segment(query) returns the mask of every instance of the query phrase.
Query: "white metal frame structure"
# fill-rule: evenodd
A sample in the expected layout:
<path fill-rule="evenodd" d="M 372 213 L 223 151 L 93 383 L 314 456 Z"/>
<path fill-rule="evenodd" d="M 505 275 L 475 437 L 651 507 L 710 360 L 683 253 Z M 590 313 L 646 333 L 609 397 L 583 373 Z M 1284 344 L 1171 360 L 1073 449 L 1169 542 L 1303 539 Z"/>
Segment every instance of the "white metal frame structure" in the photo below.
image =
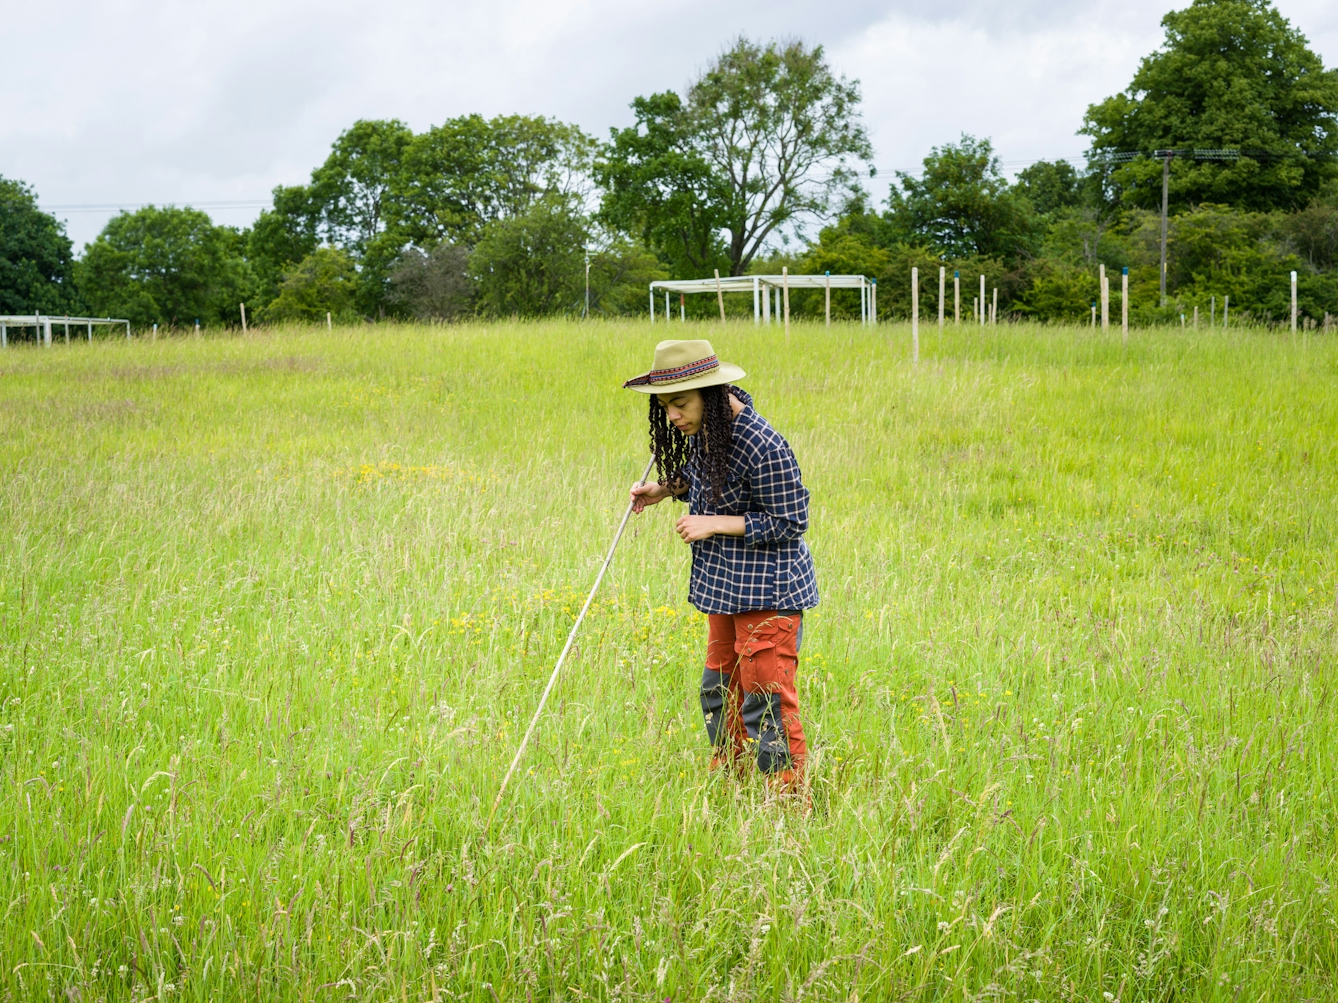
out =
<path fill-rule="evenodd" d="M 37 330 L 38 338 L 47 348 L 52 345 L 52 324 L 63 325 L 65 343 L 70 343 L 70 324 L 82 325 L 86 327 L 87 340 L 91 342 L 93 325 L 124 325 L 127 339 L 130 339 L 130 322 L 125 319 L 63 316 L 36 315 L 0 315 L 0 348 L 8 348 L 8 327 L 32 327 Z"/>
<path fill-rule="evenodd" d="M 698 294 L 753 293 L 753 318 L 756 325 L 782 322 L 779 300 L 783 289 L 787 287 L 791 291 L 800 289 L 813 290 L 856 289 L 860 291 L 862 324 L 877 323 L 875 281 L 861 275 L 790 275 L 750 275 L 700 279 L 655 281 L 649 284 L 650 320 L 653 325 L 656 319 L 655 294 L 662 289 L 665 296 L 665 322 L 672 317 L 668 298 L 671 293 Z M 773 296 L 778 302 L 773 308 Z"/>

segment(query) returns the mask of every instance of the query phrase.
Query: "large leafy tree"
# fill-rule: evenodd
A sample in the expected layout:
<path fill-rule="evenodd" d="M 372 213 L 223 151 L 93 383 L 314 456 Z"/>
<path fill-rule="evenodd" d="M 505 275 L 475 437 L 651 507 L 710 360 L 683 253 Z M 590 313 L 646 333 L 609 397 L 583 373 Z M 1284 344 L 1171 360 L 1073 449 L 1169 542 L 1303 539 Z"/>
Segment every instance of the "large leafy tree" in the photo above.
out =
<path fill-rule="evenodd" d="M 336 140 L 325 162 L 313 172 L 309 195 L 313 211 L 319 215 L 324 237 L 356 254 L 362 254 L 386 226 L 391 189 L 399 176 L 404 155 L 414 137 L 408 126 L 397 120 L 359 120 Z"/>
<path fill-rule="evenodd" d="M 318 228 L 318 214 L 313 208 L 310 188 L 299 186 L 277 186 L 273 191 L 272 209 L 264 210 L 245 235 L 246 254 L 254 279 L 254 287 L 250 294 L 258 309 L 278 297 L 280 286 L 288 272 L 316 249 L 319 243 Z"/>
<path fill-rule="evenodd" d="M 898 171 L 898 182 L 889 195 L 887 216 L 894 233 L 905 242 L 930 246 L 949 259 L 975 255 L 1014 259 L 1032 251 L 1040 235 L 1029 198 L 1009 186 L 989 140 L 963 135 L 960 143 L 933 148 L 923 162 L 924 168 L 920 176 Z"/>
<path fill-rule="evenodd" d="M 1052 161 L 1041 160 L 1020 171 L 1014 186 L 1017 191 L 1027 197 L 1038 214 L 1047 215 L 1069 208 L 1080 206 L 1087 200 L 1087 187 L 1083 174 L 1071 164 L 1064 160 Z"/>
<path fill-rule="evenodd" d="M 235 321 L 248 279 L 240 234 L 230 228 L 215 226 L 205 212 L 189 208 L 149 206 L 132 213 L 124 212 L 110 220 L 100 235 L 87 248 L 78 266 L 79 289 L 95 314 L 126 317 L 136 324 L 190 325 L 197 319 L 206 324 Z"/>
<path fill-rule="evenodd" d="M 60 221 L 38 209 L 35 195 L 30 187 L 20 182 L 0 177 L 0 313 L 68 313 L 75 309 L 72 246 Z"/>
<path fill-rule="evenodd" d="M 506 115 L 489 120 L 475 114 L 450 120 L 415 137 L 406 147 L 395 184 L 391 212 L 392 224 L 402 239 L 427 248 L 444 241 L 471 246 L 479 241 L 487 224 L 504 217 L 525 214 L 538 200 L 559 197 L 580 201 L 587 191 L 595 141 L 575 126 L 539 117 Z"/>
<path fill-rule="evenodd" d="M 859 86 L 833 73 L 821 49 L 799 43 L 758 45 L 742 37 L 690 86 L 684 99 L 668 92 L 632 103 L 638 122 L 628 130 L 615 131 L 598 170 L 607 192 L 603 207 L 604 219 L 644 236 L 672 262 L 698 269 L 722 255 L 731 274 L 742 274 L 766 243 L 816 217 L 824 217 L 857 189 L 855 164 L 871 160 L 872 152 L 859 115 Z"/>
<path fill-rule="evenodd" d="M 631 106 L 637 122 L 633 127 L 613 131 L 612 140 L 595 170 L 606 191 L 599 217 L 612 228 L 639 235 L 669 263 L 671 272 L 678 277 L 700 276 L 718 268 L 728 273 L 731 264 L 722 235 L 726 227 L 731 192 L 728 179 L 715 171 L 699 147 L 691 120 L 678 93 L 669 92 L 634 99 Z"/>
<path fill-rule="evenodd" d="M 1176 204 L 1221 203 L 1256 211 L 1297 208 L 1307 203 L 1338 168 L 1338 71 L 1326 70 L 1303 36 L 1266 0 L 1195 0 L 1187 9 L 1169 13 L 1161 20 L 1166 32 L 1164 46 L 1144 59 L 1127 90 L 1088 108 L 1082 132 L 1092 137 L 1094 164 L 1107 152 L 1148 152 L 1164 149 L 1238 149 L 1246 153 L 1238 160 L 1173 160 L 1169 185 Z M 1127 205 L 1160 208 L 1163 164 L 1150 158 L 1114 166 L 1110 176 Z"/>

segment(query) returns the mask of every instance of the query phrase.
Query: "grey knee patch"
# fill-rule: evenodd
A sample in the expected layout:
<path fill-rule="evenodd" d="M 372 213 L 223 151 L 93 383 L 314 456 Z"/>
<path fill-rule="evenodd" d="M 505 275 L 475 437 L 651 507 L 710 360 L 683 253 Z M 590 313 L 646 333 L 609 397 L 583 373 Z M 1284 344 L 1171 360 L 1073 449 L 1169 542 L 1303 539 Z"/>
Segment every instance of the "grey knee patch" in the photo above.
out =
<path fill-rule="evenodd" d="M 712 745 L 724 744 L 726 737 L 724 730 L 724 719 L 729 693 L 730 674 L 707 668 L 703 674 L 700 691 L 700 701 L 708 737 Z"/>
<path fill-rule="evenodd" d="M 781 699 L 779 693 L 749 693 L 744 698 L 741 714 L 749 738 L 757 743 L 757 759 L 759 771 L 766 773 L 772 773 L 790 768 L 791 760 L 788 741 L 781 714 Z"/>

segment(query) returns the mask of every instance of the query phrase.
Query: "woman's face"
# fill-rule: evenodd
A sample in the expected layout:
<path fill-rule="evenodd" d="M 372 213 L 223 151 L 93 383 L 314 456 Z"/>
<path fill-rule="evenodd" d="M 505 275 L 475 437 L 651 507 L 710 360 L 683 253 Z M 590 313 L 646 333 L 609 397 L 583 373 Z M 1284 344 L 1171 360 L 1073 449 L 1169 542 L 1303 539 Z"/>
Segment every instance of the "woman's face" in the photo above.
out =
<path fill-rule="evenodd" d="M 701 427 L 703 414 L 703 400 L 700 391 L 696 389 L 691 389 L 672 394 L 658 394 L 657 399 L 666 412 L 667 420 L 685 436 L 694 436 Z"/>

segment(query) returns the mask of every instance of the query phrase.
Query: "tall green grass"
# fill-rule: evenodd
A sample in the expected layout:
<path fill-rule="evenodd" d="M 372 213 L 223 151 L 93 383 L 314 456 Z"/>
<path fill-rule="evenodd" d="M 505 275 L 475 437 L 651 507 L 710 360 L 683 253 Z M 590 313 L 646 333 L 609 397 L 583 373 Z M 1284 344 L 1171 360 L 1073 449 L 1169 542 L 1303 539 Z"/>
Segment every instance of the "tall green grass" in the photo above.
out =
<path fill-rule="evenodd" d="M 824 602 L 807 620 L 799 693 L 812 748 L 812 815 L 770 800 L 760 779 L 710 776 L 696 698 L 705 624 L 685 603 L 688 558 L 664 505 L 635 520 L 497 821 L 483 828 L 494 793 L 646 456 L 644 398 L 618 389 L 672 326 L 547 324 L 270 332 L 239 339 L 86 344 L 0 354 L 0 904 L 0 992 L 5 1000 L 822 1000 L 827 999 L 1206 1000 L 1331 998 L 1338 989 L 1335 718 L 1338 342 L 1252 331 L 1134 331 L 1129 345 L 1085 328 L 922 329 L 922 362 L 910 365 L 907 328 L 683 326 L 746 368 L 758 408 L 792 441 L 813 494 L 811 534 Z"/>

